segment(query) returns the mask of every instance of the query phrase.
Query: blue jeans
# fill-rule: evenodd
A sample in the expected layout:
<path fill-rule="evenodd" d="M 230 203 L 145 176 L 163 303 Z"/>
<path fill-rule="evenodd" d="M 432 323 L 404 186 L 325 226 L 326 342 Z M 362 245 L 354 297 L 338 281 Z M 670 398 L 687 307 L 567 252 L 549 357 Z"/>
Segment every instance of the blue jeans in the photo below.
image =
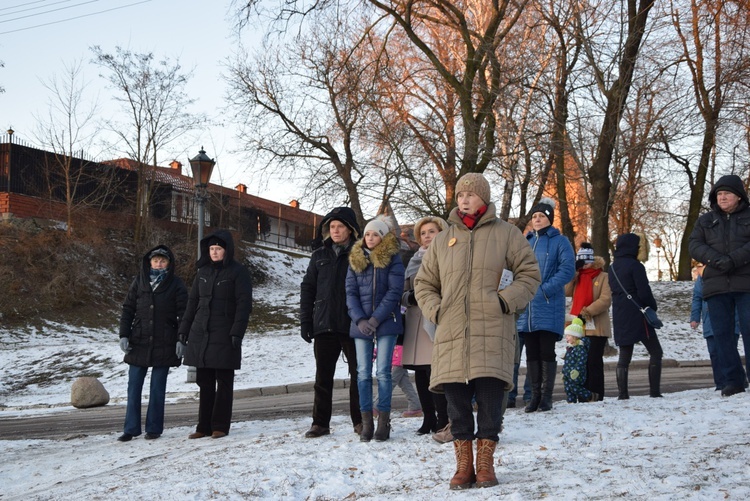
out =
<path fill-rule="evenodd" d="M 737 339 L 735 335 L 735 311 L 738 318 L 741 332 L 745 333 L 750 332 L 750 293 L 730 292 L 712 296 L 706 299 L 708 305 L 718 364 L 721 370 L 722 381 L 726 387 L 744 388 L 746 377 L 745 371 L 737 347 Z M 743 344 L 745 340 L 743 335 Z"/>
<path fill-rule="evenodd" d="M 357 383 L 359 392 L 360 408 L 361 412 L 371 412 L 373 408 L 372 375 L 373 357 L 375 343 L 377 343 L 376 374 L 378 389 L 378 397 L 377 410 L 381 412 L 390 412 L 391 408 L 392 388 L 392 358 L 397 336 L 379 336 L 375 340 L 354 338 L 357 361 Z"/>
<path fill-rule="evenodd" d="M 164 424 L 165 400 L 166 386 L 169 367 L 153 367 L 151 374 L 149 400 L 146 419 L 146 433 L 158 435 L 163 434 Z M 124 433 L 136 436 L 141 435 L 141 405 L 142 389 L 148 368 L 131 365 L 129 367 L 126 414 L 124 428 Z"/>
<path fill-rule="evenodd" d="M 514 388 L 509 392 L 508 397 L 509 400 L 515 400 L 518 394 L 518 379 L 520 363 L 520 355 L 523 349 L 525 343 L 523 333 L 518 333 L 518 346 L 516 360 L 514 367 L 513 382 Z M 531 386 L 529 377 L 525 377 L 523 398 L 524 402 L 528 402 L 531 398 Z"/>

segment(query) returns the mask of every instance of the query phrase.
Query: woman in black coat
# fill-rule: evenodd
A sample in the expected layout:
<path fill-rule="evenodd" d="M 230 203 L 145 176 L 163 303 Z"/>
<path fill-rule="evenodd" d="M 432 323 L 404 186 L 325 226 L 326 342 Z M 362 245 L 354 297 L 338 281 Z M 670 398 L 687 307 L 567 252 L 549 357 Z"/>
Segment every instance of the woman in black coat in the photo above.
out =
<path fill-rule="evenodd" d="M 140 273 L 132 283 L 122 308 L 119 333 L 121 349 L 125 352 L 124 361 L 129 364 L 128 395 L 124 432 L 117 440 L 125 442 L 141 434 L 141 401 L 142 389 L 148 368 L 152 368 L 151 375 L 149 401 L 146 419 L 146 439 L 156 439 L 163 433 L 166 385 L 169 368 L 180 366 L 180 360 L 176 354 L 179 321 L 185 309 L 187 300 L 187 290 L 182 280 L 174 274 L 174 256 L 168 247 L 160 244 L 143 255 Z"/>
<path fill-rule="evenodd" d="M 199 413 L 196 431 L 188 436 L 193 439 L 208 436 L 219 438 L 226 436 L 230 428 L 233 400 L 234 370 L 241 368 L 241 343 L 247 327 L 252 307 L 252 287 L 250 274 L 244 266 L 234 260 L 234 246 L 231 234 L 224 230 L 219 230 L 200 241 L 201 255 L 197 263 L 198 271 L 190 291 L 188 303 L 179 333 L 181 344 L 186 345 L 184 363 L 196 368 L 196 381 L 200 390 Z"/>
<path fill-rule="evenodd" d="M 650 356 L 648 373 L 651 397 L 661 397 L 660 384 L 663 351 L 654 328 L 646 322 L 645 318 L 636 303 L 642 307 L 649 307 L 656 311 L 657 305 L 651 290 L 645 268 L 642 262 L 648 260 L 649 246 L 644 234 L 626 233 L 617 238 L 613 264 L 610 267 L 610 286 L 612 294 L 613 320 L 613 330 L 615 342 L 620 349 L 616 373 L 619 394 L 618 399 L 628 399 L 628 370 L 631 360 L 635 343 L 642 342 Z M 628 298 L 628 293 L 633 299 Z"/>

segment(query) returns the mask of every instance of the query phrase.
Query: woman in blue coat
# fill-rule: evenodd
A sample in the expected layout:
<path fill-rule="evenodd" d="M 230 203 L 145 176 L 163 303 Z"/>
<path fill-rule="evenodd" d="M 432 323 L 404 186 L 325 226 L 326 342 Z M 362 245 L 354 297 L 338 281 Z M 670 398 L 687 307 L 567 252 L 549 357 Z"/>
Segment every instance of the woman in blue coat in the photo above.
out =
<path fill-rule="evenodd" d="M 367 224 L 364 231 L 364 237 L 353 245 L 349 256 L 350 266 L 346 280 L 346 300 L 349 315 L 351 319 L 350 336 L 354 338 L 357 360 L 357 380 L 362 420 L 361 441 L 368 442 L 374 437 L 377 441 L 388 440 L 390 433 L 390 413 L 392 389 L 391 369 L 392 356 L 397 337 L 404 332 L 400 306 L 404 285 L 404 267 L 399 253 L 400 245 L 383 219 L 374 219 Z M 373 415 L 372 370 L 375 345 L 377 348 L 376 362 L 376 374 L 378 385 L 378 428 L 374 431 Z"/>
<path fill-rule="evenodd" d="M 656 311 L 657 305 L 651 290 L 645 268 L 642 263 L 648 259 L 649 249 L 648 241 L 643 234 L 628 233 L 619 236 L 616 241 L 613 263 L 610 267 L 613 314 L 613 333 L 615 342 L 620 350 L 616 371 L 619 399 L 628 399 L 628 371 L 635 343 L 642 342 L 650 357 L 648 373 L 649 373 L 650 397 L 661 397 L 660 385 L 663 351 L 654 328 L 646 322 L 645 318 L 636 303 L 641 307 L 649 307 Z"/>
<path fill-rule="evenodd" d="M 562 339 L 565 326 L 565 313 L 566 309 L 565 286 L 575 275 L 575 258 L 572 244 L 553 226 L 555 201 L 544 196 L 531 210 L 531 220 L 532 230 L 526 236 L 533 249 L 540 268 L 542 281 L 534 297 L 526 309 L 518 318 L 517 329 L 525 344 L 527 357 L 527 377 L 531 382 L 532 396 L 524 412 L 549 411 L 552 407 L 552 398 L 557 366 L 555 350 L 555 343 Z"/>

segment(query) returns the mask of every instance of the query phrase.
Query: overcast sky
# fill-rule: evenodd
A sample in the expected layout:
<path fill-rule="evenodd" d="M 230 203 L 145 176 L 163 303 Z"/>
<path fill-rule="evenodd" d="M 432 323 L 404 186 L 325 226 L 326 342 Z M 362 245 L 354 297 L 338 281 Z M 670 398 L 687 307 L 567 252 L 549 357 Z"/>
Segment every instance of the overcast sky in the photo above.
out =
<path fill-rule="evenodd" d="M 230 0 L 44 0 L 3 0 L 0 4 L 0 59 L 6 66 L 0 69 L 0 85 L 6 89 L 0 96 L 0 132 L 13 127 L 16 138 L 37 145 L 34 116 L 46 115 L 50 93 L 42 84 L 53 76 L 63 77 L 66 66 L 77 60 L 84 62 L 84 79 L 90 83 L 87 92 L 92 100 L 98 97 L 102 116 L 106 116 L 115 109 L 112 101 L 113 91 L 109 90 L 97 67 L 89 63 L 92 56 L 90 46 L 99 45 L 106 52 L 114 52 L 116 45 L 137 52 L 153 52 L 157 60 L 163 57 L 178 58 L 184 70 L 196 68 L 186 92 L 197 101 L 194 111 L 216 116 L 223 103 L 225 85 L 221 77 L 223 62 L 233 51 L 232 22 L 228 13 Z M 209 156 L 218 161 L 211 181 L 232 187 L 240 183 L 247 184 L 251 193 L 286 203 L 300 194 L 287 184 L 264 185 L 252 176 L 252 167 L 244 157 L 231 153 L 236 147 L 231 124 L 211 126 L 168 152 L 187 167 L 187 159 L 196 155 L 202 145 Z M 252 34 L 248 32 L 243 39 L 246 45 Z M 166 166 L 171 159 L 163 159 Z"/>

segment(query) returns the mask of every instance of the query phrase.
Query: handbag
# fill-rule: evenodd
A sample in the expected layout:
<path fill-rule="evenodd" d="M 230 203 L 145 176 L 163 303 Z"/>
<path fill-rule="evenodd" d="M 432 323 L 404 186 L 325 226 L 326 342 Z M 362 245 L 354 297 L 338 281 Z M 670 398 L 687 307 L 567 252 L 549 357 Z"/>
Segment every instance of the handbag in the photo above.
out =
<path fill-rule="evenodd" d="M 622 289 L 626 294 L 627 298 L 639 309 L 644 316 L 647 323 L 655 329 L 659 329 L 663 327 L 663 323 L 659 318 L 656 312 L 651 308 L 647 306 L 642 307 L 634 300 L 632 296 L 625 288 L 619 279 L 614 269 L 610 267 L 610 270 L 615 278 Z"/>

